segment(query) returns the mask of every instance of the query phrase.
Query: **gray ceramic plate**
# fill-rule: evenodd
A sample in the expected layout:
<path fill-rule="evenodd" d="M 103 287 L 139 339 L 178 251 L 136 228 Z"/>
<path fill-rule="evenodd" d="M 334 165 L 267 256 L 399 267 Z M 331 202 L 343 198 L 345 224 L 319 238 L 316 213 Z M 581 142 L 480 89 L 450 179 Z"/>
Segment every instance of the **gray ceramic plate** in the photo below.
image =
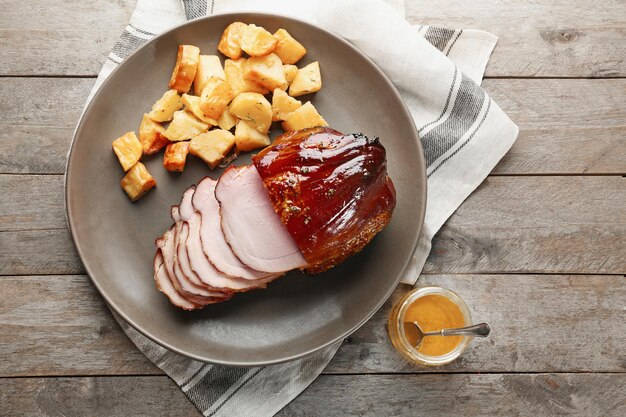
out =
<path fill-rule="evenodd" d="M 358 328 L 378 310 L 396 286 L 415 249 L 424 218 L 426 188 L 424 160 L 414 124 L 398 92 L 375 64 L 342 39 L 309 24 L 280 16 L 257 14 L 228 14 L 192 21 L 167 32 L 148 43 L 127 59 L 106 81 L 85 112 L 77 129 L 68 161 L 66 184 L 66 203 L 72 235 L 87 272 L 106 301 L 136 329 L 158 343 L 181 354 L 203 361 L 239 366 L 272 364 L 304 356 L 347 336 Z M 111 141 L 127 131 L 137 130 L 142 116 L 166 89 L 179 44 L 195 44 L 206 54 L 215 54 L 222 29 L 235 20 L 262 25 L 272 32 L 282 26 L 309 49 L 299 66 L 315 60 L 320 61 L 324 87 L 310 99 L 332 127 L 346 133 L 359 132 L 380 137 L 387 150 L 389 171 L 397 189 L 397 206 L 391 223 L 364 251 L 329 272 L 313 277 L 297 272 L 290 273 L 263 290 L 239 295 L 230 301 L 190 313 L 176 308 L 154 287 L 153 272 L 154 240 L 171 225 L 170 206 L 178 203 L 183 191 L 207 175 L 217 179 L 221 170 L 210 171 L 197 159 L 190 157 L 183 175 L 169 174 L 162 166 L 162 154 L 144 159 L 144 163 L 157 181 L 158 187 L 133 205 L 118 186 L 123 173 L 111 149 Z M 236 164 L 249 163 L 249 155 L 237 159 Z"/>

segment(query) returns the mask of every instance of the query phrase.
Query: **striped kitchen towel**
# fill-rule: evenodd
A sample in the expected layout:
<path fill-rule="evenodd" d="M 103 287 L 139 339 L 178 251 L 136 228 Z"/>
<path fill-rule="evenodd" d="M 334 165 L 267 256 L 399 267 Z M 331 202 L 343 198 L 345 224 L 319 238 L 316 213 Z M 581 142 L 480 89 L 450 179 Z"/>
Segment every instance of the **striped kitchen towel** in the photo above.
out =
<path fill-rule="evenodd" d="M 308 21 L 345 38 L 376 62 L 395 84 L 409 108 L 419 132 L 427 161 L 428 197 L 424 229 L 414 258 L 402 281 L 415 283 L 430 251 L 432 237 L 469 194 L 478 186 L 512 145 L 518 135 L 518 128 L 479 85 L 497 38 L 489 33 L 475 30 L 455 30 L 424 26 L 412 26 L 404 18 L 404 0 L 317 0 L 313 2 L 296 0 L 138 0 L 135 12 L 100 73 L 92 94 L 116 66 L 141 45 L 158 34 L 187 20 L 217 13 L 241 11 L 271 12 Z M 202 363 L 176 354 L 156 344 L 116 317 L 125 332 L 143 353 L 173 379 L 204 416 L 271 416 L 280 410 L 308 386 L 322 371 L 340 346 L 339 342 L 305 358 L 280 365 L 251 368 L 232 368 Z"/>

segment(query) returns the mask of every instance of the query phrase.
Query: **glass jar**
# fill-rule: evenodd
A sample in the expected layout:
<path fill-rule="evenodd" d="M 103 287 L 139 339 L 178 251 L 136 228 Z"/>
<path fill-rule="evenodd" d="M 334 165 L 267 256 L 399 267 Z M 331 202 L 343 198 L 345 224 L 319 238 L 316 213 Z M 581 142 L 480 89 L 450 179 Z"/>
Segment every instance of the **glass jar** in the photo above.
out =
<path fill-rule="evenodd" d="M 462 313 L 464 320 L 464 326 L 472 326 L 472 321 L 471 314 L 465 302 L 455 293 L 447 289 L 432 286 L 417 288 L 410 291 L 394 304 L 388 322 L 388 330 L 389 336 L 394 346 L 404 357 L 413 362 L 426 365 L 442 365 L 451 362 L 460 356 L 464 351 L 468 345 L 472 337 L 463 335 L 461 340 L 452 351 L 440 356 L 435 356 L 427 355 L 419 351 L 409 343 L 405 333 L 405 317 L 408 307 L 418 299 L 427 295 L 437 295 L 442 296 L 448 299 L 456 305 Z"/>

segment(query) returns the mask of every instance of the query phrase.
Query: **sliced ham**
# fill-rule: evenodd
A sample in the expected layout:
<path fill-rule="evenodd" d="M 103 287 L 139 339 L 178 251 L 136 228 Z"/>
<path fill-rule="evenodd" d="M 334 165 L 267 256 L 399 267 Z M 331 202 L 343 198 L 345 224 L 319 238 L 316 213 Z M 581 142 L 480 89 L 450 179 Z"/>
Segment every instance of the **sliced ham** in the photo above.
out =
<path fill-rule="evenodd" d="M 201 307 L 200 306 L 189 301 L 182 297 L 175 289 L 165 268 L 162 254 L 160 249 L 158 249 L 154 261 L 154 268 L 155 272 L 154 277 L 157 289 L 167 296 L 172 304 L 185 310 L 193 310 Z"/>
<path fill-rule="evenodd" d="M 262 180 L 254 166 L 246 166 L 238 168 L 232 167 L 226 170 L 222 175 L 216 186 L 215 195 L 220 205 L 221 227 L 227 241 L 235 254 L 245 265 L 256 270 L 273 273 L 280 273 L 295 269 L 306 267 L 307 263 L 294 240 L 289 233 L 274 210 L 273 205 L 265 188 Z"/>
<path fill-rule="evenodd" d="M 179 215 L 181 220 L 188 221 L 190 217 L 194 214 L 195 210 L 192 203 L 192 199 L 197 187 L 193 185 L 187 189 L 183 194 L 179 208 Z"/>
<path fill-rule="evenodd" d="M 219 213 L 219 204 L 215 196 L 215 189 L 217 182 L 208 176 L 198 183 L 192 201 L 195 210 L 201 214 L 202 218 L 200 231 L 200 235 L 204 252 L 208 259 L 218 270 L 227 275 L 233 277 L 237 277 L 249 280 L 256 280 L 270 276 L 269 272 L 263 272 L 252 269 L 242 263 L 233 252 L 224 237 L 221 226 L 221 221 Z"/>
<path fill-rule="evenodd" d="M 174 222 L 180 221 L 181 219 L 180 220 L 179 206 L 175 205 L 176 206 L 172 206 L 170 210 L 171 217 Z"/>

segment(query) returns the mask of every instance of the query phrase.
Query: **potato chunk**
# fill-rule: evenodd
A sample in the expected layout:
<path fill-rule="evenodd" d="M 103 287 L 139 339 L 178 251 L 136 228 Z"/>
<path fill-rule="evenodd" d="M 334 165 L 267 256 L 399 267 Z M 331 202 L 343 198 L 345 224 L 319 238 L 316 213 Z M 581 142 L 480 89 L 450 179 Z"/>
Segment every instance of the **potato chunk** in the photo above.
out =
<path fill-rule="evenodd" d="M 251 56 L 263 56 L 268 54 L 274 50 L 278 42 L 276 38 L 273 37 L 271 33 L 266 30 L 262 27 L 259 27 L 253 24 L 249 24 L 241 33 L 240 44 L 242 50 Z"/>
<path fill-rule="evenodd" d="M 229 130 L 233 128 L 237 123 L 238 119 L 227 110 L 222 113 L 222 114 L 218 120 L 218 125 L 221 129 L 225 130 Z"/>
<path fill-rule="evenodd" d="M 319 91 L 322 87 L 322 83 L 319 63 L 316 61 L 298 70 L 296 75 L 289 88 L 289 94 L 293 97 L 295 97 Z"/>
<path fill-rule="evenodd" d="M 169 83 L 169 87 L 183 93 L 187 93 L 190 89 L 196 74 L 199 61 L 200 51 L 198 47 L 191 45 L 179 45 L 177 60 Z"/>
<path fill-rule="evenodd" d="M 184 94 L 183 93 L 182 100 L 185 105 L 187 110 L 191 112 L 195 117 L 211 126 L 217 126 L 217 120 L 213 118 L 209 117 L 202 111 L 201 106 L 201 99 L 200 97 Z"/>
<path fill-rule="evenodd" d="M 282 124 L 283 129 L 286 131 L 293 131 L 313 127 L 324 126 L 328 126 L 327 122 L 322 117 L 311 103 L 307 102 L 303 106 L 286 116 L 285 120 Z"/>
<path fill-rule="evenodd" d="M 240 41 L 243 30 L 247 28 L 247 24 L 240 22 L 234 22 L 227 26 L 222 35 L 217 49 L 223 54 L 232 59 L 237 59 L 241 57 L 242 51 Z"/>
<path fill-rule="evenodd" d="M 224 70 L 219 57 L 215 55 L 201 55 L 199 58 L 199 62 L 198 67 L 194 81 L 194 90 L 196 95 L 200 95 L 209 78 L 214 77 L 220 78 L 225 80 L 226 79 Z"/>
<path fill-rule="evenodd" d="M 190 153 L 199 157 L 207 163 L 211 169 L 215 168 L 230 151 L 235 143 L 235 138 L 233 134 L 226 130 L 216 129 L 197 136 L 190 141 Z"/>
<path fill-rule="evenodd" d="M 153 106 L 148 115 L 151 119 L 157 122 L 166 122 L 171 121 L 174 113 L 183 107 L 183 103 L 176 90 L 168 90 Z"/>
<path fill-rule="evenodd" d="M 222 113 L 234 97 L 235 96 L 231 85 L 226 81 L 222 79 L 214 77 L 211 77 L 207 82 L 201 94 L 200 108 L 203 113 L 208 117 L 215 119 L 219 118 Z"/>
<path fill-rule="evenodd" d="M 148 114 L 144 114 L 144 115 L 139 128 L 139 140 L 142 145 L 144 154 L 149 155 L 156 153 L 169 143 L 169 141 L 164 135 L 165 129 L 161 124 L 156 122 L 149 118 Z"/>
<path fill-rule="evenodd" d="M 267 134 L 269 130 L 272 120 L 272 109 L 271 105 L 263 95 L 256 93 L 241 93 L 233 100 L 229 107 L 230 113 L 242 120 L 248 121 L 250 125 L 256 128 L 260 133 Z"/>
<path fill-rule="evenodd" d="M 244 120 L 240 120 L 237 124 L 235 131 L 235 140 L 237 148 L 242 151 L 248 151 L 262 147 L 266 147 L 271 143 L 268 134 L 261 133 L 248 122 Z"/>
<path fill-rule="evenodd" d="M 130 131 L 113 141 L 112 147 L 124 171 L 127 171 L 137 163 L 141 157 L 143 152 L 143 147 L 141 143 L 134 132 Z"/>
<path fill-rule="evenodd" d="M 292 82 L 298 72 L 298 70 L 297 66 L 293 65 L 283 65 L 283 69 L 285 76 L 286 79 L 289 84 Z"/>
<path fill-rule="evenodd" d="M 276 31 L 273 36 L 278 40 L 274 52 L 281 60 L 284 64 L 294 64 L 300 60 L 305 55 L 307 51 L 302 44 L 301 44 L 290 35 L 286 30 L 281 28 Z"/>
<path fill-rule="evenodd" d="M 275 53 L 271 53 L 262 57 L 251 57 L 246 61 L 243 75 L 244 79 L 255 82 L 265 87 L 271 91 L 277 88 L 284 88 L 288 85 L 280 58 Z"/>
<path fill-rule="evenodd" d="M 138 162 L 132 166 L 121 181 L 121 186 L 128 196 L 133 202 L 141 198 L 144 194 L 157 185 L 155 179 L 150 174 L 146 168 L 141 162 Z"/>
<path fill-rule="evenodd" d="M 167 147 L 164 154 L 163 165 L 165 169 L 171 172 L 183 172 L 185 166 L 187 154 L 189 153 L 190 142 L 185 141 L 170 143 Z"/>
<path fill-rule="evenodd" d="M 182 110 L 176 112 L 172 121 L 164 133 L 169 140 L 175 142 L 190 139 L 207 130 L 209 125 L 197 119 L 194 115 L 186 111 Z"/>
<path fill-rule="evenodd" d="M 286 116 L 296 110 L 302 106 L 302 102 L 290 96 L 284 91 L 280 89 L 275 89 L 273 93 L 272 101 L 273 121 L 285 120 Z"/>
<path fill-rule="evenodd" d="M 251 92 L 263 94 L 268 94 L 270 90 L 253 81 L 247 80 L 243 77 L 245 64 L 247 60 L 245 58 L 241 58 L 235 61 L 231 60 L 226 60 L 224 65 L 226 77 L 226 79 L 231 86 L 235 95 L 236 96 L 244 92 Z"/>

